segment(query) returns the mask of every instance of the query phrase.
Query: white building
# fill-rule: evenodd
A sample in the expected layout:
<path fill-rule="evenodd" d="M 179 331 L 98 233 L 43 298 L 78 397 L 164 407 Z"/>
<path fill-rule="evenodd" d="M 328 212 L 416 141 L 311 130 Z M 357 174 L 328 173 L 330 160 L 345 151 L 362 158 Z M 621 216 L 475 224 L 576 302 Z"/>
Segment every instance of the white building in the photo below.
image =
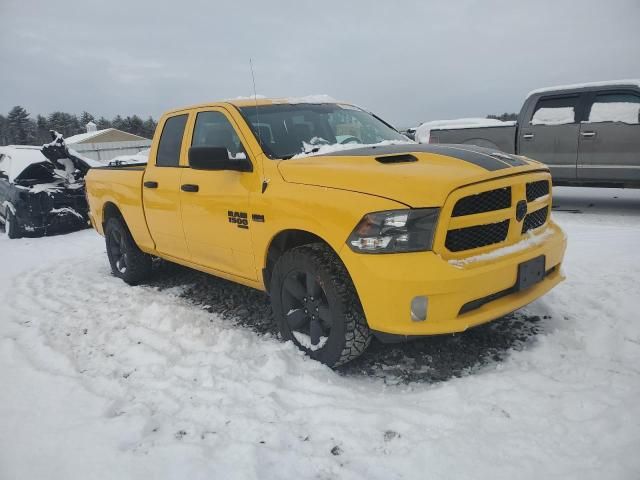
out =
<path fill-rule="evenodd" d="M 72 149 L 86 157 L 106 163 L 116 157 L 124 155 L 135 155 L 141 151 L 149 148 L 151 144 L 151 140 L 113 128 L 98 130 L 95 123 L 89 122 L 86 126 L 88 132 L 65 138 L 66 144 Z"/>

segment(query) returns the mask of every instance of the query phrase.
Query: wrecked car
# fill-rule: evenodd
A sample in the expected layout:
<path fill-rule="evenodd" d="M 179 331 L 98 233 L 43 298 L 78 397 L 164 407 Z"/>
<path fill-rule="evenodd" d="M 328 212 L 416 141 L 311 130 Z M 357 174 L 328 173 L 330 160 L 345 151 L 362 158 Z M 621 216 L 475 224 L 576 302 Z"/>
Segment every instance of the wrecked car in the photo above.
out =
<path fill-rule="evenodd" d="M 9 238 L 19 238 L 23 236 L 39 236 L 88 226 L 88 207 L 85 195 L 84 177 L 95 162 L 81 157 L 67 149 L 62 136 L 54 132 L 54 141 L 41 147 L 27 146 L 14 146 L 0 147 L 0 223 L 4 224 L 5 232 Z"/>

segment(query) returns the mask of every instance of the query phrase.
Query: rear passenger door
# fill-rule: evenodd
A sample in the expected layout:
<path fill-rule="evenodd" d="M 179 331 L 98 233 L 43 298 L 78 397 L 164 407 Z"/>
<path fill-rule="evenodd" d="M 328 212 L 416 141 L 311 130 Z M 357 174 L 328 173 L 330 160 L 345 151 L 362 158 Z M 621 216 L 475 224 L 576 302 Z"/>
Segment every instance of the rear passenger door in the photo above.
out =
<path fill-rule="evenodd" d="M 257 191 L 259 179 L 257 171 L 245 172 L 224 170 L 218 171 L 194 170 L 187 168 L 183 169 L 181 198 L 183 226 L 192 262 L 213 269 L 253 280 L 257 279 L 251 237 L 251 217 L 249 211 L 250 192 Z M 221 108 L 209 108 L 196 111 L 189 145 L 222 147 L 226 148 L 230 157 L 240 160 L 250 158 L 245 141 L 238 133 L 237 125 L 227 111 Z"/>
<path fill-rule="evenodd" d="M 183 113 L 166 118 L 163 125 L 155 156 L 152 154 L 145 172 L 142 190 L 145 216 L 150 233 L 155 243 L 157 251 L 177 259 L 189 260 L 189 254 L 182 225 L 180 198 L 182 169 L 180 165 L 181 158 L 185 155 L 184 134 L 189 114 Z"/>
<path fill-rule="evenodd" d="M 548 165 L 555 180 L 576 180 L 579 128 L 579 114 L 580 94 L 575 94 L 542 97 L 538 100 L 528 121 L 519 127 L 518 136 L 519 153 Z"/>
<path fill-rule="evenodd" d="M 594 93 L 590 96 L 586 121 L 581 124 L 578 163 L 578 178 L 590 181 L 615 182 L 640 182 L 640 94 L 633 91 L 620 90 Z"/>

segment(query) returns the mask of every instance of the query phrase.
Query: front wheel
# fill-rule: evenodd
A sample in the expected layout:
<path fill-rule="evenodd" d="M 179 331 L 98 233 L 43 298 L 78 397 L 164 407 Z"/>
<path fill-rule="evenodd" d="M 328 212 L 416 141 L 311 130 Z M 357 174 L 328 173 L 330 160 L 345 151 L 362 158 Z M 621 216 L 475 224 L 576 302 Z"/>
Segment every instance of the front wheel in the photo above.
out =
<path fill-rule="evenodd" d="M 285 253 L 278 261 L 273 271 L 270 295 L 273 309 L 281 334 L 285 340 L 290 340 L 299 348 L 313 358 L 331 367 L 336 367 L 352 360 L 361 355 L 370 343 L 371 336 L 361 304 L 352 281 L 344 265 L 335 253 L 327 245 L 316 243 L 295 248 Z"/>
<path fill-rule="evenodd" d="M 112 217 L 107 222 L 105 226 L 105 236 L 107 253 L 113 274 L 131 285 L 135 285 L 149 277 L 152 269 L 152 261 L 151 257 L 140 250 L 133 239 L 128 229 L 122 220 L 116 217 Z"/>

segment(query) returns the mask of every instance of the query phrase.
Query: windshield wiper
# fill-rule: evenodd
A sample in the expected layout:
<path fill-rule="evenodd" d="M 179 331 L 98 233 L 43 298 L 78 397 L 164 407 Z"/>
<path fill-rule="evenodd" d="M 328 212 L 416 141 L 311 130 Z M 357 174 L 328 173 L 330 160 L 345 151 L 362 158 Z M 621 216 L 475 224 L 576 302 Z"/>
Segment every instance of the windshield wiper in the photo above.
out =
<path fill-rule="evenodd" d="M 315 148 L 307 149 L 308 150 L 303 149 L 299 152 L 288 155 L 282 156 L 280 157 L 284 160 L 286 160 L 290 159 L 296 155 L 303 154 L 307 154 L 314 153 L 318 152 L 320 147 L 313 147 Z"/>

